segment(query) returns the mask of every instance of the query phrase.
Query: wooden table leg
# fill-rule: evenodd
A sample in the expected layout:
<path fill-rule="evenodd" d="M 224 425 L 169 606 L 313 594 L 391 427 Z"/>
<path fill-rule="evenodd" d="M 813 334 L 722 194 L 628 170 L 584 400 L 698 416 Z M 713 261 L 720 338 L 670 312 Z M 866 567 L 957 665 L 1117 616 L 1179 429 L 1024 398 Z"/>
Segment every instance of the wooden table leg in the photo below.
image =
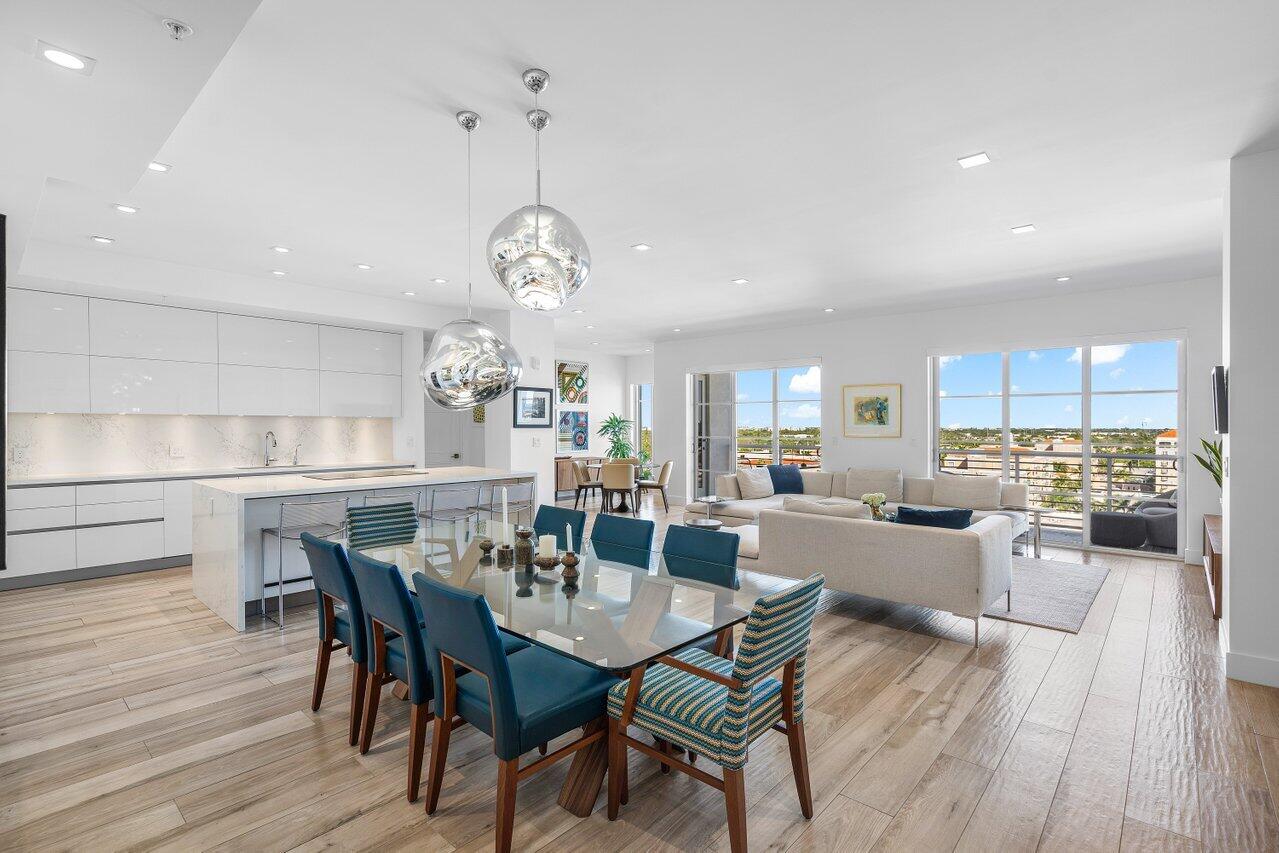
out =
<path fill-rule="evenodd" d="M 602 787 L 608 764 L 608 742 L 606 736 L 576 752 L 557 801 L 561 807 L 578 817 L 588 817 L 592 812 Z M 607 722 L 602 717 L 584 726 L 586 735 L 605 728 Z"/>
<path fill-rule="evenodd" d="M 408 698 L 409 692 L 408 694 L 409 688 L 407 684 L 397 680 L 395 683 L 391 692 L 393 697 L 402 701 L 406 701 Z"/>

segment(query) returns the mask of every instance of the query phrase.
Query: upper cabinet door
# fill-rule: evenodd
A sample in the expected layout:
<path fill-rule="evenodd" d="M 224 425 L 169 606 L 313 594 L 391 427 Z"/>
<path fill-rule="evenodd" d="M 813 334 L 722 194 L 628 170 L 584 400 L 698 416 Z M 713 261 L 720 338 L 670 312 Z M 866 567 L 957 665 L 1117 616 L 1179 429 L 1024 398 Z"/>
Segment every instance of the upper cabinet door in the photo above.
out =
<path fill-rule="evenodd" d="M 89 299 L 91 355 L 165 360 L 216 364 L 218 347 L 217 315 L 212 312 L 98 299 Z"/>
<path fill-rule="evenodd" d="M 320 371 L 319 414 L 323 416 L 396 418 L 401 416 L 401 378 L 393 376 Z"/>
<path fill-rule="evenodd" d="M 86 297 L 9 288 L 7 292 L 7 344 L 9 349 L 21 351 L 88 355 L 89 349 L 88 301 Z"/>
<path fill-rule="evenodd" d="M 214 364 L 120 358 L 90 357 L 90 385 L 91 411 L 95 413 L 198 414 L 218 414 L 218 366 Z"/>
<path fill-rule="evenodd" d="M 227 314 L 219 314 L 218 319 L 218 356 L 221 364 L 317 370 L 319 366 L 319 328 L 312 324 Z"/>
<path fill-rule="evenodd" d="M 219 369 L 219 412 L 224 415 L 283 415 L 314 416 L 319 414 L 319 372 L 314 370 L 236 365 L 221 365 Z"/>
<path fill-rule="evenodd" d="M 325 370 L 368 374 L 401 375 L 401 334 L 389 333 L 320 325 L 319 332 L 320 369 Z"/>
<path fill-rule="evenodd" d="M 90 411 L 89 356 L 81 355 L 13 351 L 8 353 L 7 407 L 9 412 L 64 413 L 84 413 Z"/>

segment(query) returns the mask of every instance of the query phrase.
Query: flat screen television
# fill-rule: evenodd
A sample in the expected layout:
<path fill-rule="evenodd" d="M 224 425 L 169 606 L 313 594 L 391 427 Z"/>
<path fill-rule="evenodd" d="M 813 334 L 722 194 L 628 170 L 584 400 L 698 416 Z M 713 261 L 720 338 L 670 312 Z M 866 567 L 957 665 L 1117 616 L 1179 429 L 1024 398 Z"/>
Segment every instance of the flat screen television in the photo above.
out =
<path fill-rule="evenodd" d="M 1212 371 L 1212 386 L 1214 410 L 1214 429 L 1217 434 L 1228 434 L 1228 378 L 1226 368 L 1222 366 L 1215 366 Z"/>

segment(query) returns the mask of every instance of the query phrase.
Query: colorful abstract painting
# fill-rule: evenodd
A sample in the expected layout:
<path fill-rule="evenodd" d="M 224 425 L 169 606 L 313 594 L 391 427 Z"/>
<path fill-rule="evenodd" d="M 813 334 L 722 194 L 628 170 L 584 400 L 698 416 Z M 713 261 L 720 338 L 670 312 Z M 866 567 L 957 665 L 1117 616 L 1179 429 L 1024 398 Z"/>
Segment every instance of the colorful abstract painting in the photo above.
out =
<path fill-rule="evenodd" d="M 557 451 L 562 452 L 581 452 L 589 449 L 589 416 L 587 411 L 564 411 L 559 414 L 557 437 Z"/>
<path fill-rule="evenodd" d="M 901 384 L 885 384 L 881 385 L 843 385 L 843 429 L 845 437 L 901 437 Z"/>
<path fill-rule="evenodd" d="M 586 405 L 589 401 L 589 387 L 588 364 L 579 362 L 556 362 L 556 382 L 558 389 L 558 402 L 562 405 Z"/>

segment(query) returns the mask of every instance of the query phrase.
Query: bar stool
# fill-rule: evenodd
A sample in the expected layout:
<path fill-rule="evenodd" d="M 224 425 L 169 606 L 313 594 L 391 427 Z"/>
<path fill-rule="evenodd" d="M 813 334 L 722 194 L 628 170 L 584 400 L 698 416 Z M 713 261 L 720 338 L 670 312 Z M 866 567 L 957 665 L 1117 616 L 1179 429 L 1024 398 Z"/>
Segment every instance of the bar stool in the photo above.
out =
<path fill-rule="evenodd" d="M 414 492 L 394 495 L 365 495 L 363 507 L 394 505 L 404 503 L 412 503 L 414 516 L 419 514 L 421 494 L 418 490 Z"/>
<path fill-rule="evenodd" d="M 515 523 L 519 523 L 521 513 L 528 512 L 531 520 L 534 505 L 533 496 L 533 485 L 530 481 L 525 483 L 493 484 L 489 487 L 489 501 L 481 507 L 482 511 L 487 512 L 490 520 L 500 517 L 502 507 L 501 496 L 503 487 L 507 490 L 507 508 Z"/>
<path fill-rule="evenodd" d="M 260 606 L 263 619 L 275 622 L 282 631 L 284 624 L 284 596 L 283 557 L 285 541 L 297 542 L 300 550 L 302 533 L 308 532 L 320 538 L 325 538 L 338 533 L 344 529 L 349 498 L 338 499 L 311 503 L 297 502 L 283 502 L 280 506 L 278 527 L 263 528 L 260 533 L 260 564 L 262 575 Z M 265 569 L 267 536 L 273 536 L 279 540 L 276 581 L 268 585 Z M 273 619 L 266 613 L 267 586 L 276 586 L 277 618 Z M 313 580 L 310 575 L 294 581 Z"/>
<path fill-rule="evenodd" d="M 428 507 L 420 512 L 419 516 L 429 521 L 466 522 L 473 518 L 478 522 L 481 509 L 480 495 L 481 485 L 432 489 L 428 501 Z"/>

